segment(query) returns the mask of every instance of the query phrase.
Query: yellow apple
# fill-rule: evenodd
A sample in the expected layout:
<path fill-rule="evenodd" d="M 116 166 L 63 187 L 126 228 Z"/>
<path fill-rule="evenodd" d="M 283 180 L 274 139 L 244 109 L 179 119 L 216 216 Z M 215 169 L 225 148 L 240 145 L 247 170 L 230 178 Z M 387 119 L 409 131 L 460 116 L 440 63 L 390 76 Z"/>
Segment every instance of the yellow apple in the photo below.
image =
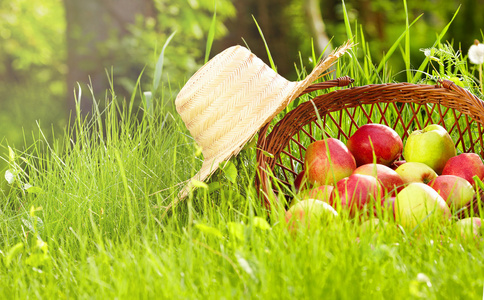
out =
<path fill-rule="evenodd" d="M 398 193 L 395 200 L 394 205 L 395 221 L 407 230 L 412 230 L 418 225 L 425 227 L 433 222 L 444 223 L 450 220 L 451 216 L 451 212 L 444 199 L 432 188 L 424 183 L 415 182 L 410 184 Z"/>
<path fill-rule="evenodd" d="M 400 165 L 395 171 L 402 179 L 405 185 L 406 184 L 414 182 L 428 183 L 436 178 L 438 175 L 432 168 L 427 165 L 423 163 L 417 162 L 407 162 Z"/>

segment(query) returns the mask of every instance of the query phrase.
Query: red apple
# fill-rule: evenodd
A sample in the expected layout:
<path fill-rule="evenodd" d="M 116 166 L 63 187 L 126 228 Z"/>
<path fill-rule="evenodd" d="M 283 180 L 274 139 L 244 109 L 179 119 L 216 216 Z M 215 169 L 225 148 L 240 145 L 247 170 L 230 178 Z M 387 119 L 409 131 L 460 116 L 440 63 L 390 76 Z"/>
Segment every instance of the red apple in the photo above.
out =
<path fill-rule="evenodd" d="M 478 154 L 472 153 L 462 153 L 462 154 L 452 157 L 448 160 L 443 169 L 442 174 L 445 175 L 453 175 L 461 177 L 467 180 L 470 184 L 474 185 L 475 183 L 472 177 L 477 175 L 482 181 L 484 178 L 484 165 L 481 159 Z"/>
<path fill-rule="evenodd" d="M 306 183 L 307 179 L 304 175 L 305 175 L 305 170 L 301 170 L 303 171 L 299 172 L 294 181 L 294 186 L 296 195 L 301 189 L 303 189 Z M 304 179 L 304 183 L 303 181 Z"/>
<path fill-rule="evenodd" d="M 314 183 L 318 185 L 333 185 L 341 179 L 350 175 L 356 167 L 355 159 L 343 142 L 334 138 L 327 138 L 327 139 L 314 142 L 308 146 L 305 155 L 305 168 L 309 184 Z"/>
<path fill-rule="evenodd" d="M 394 205 L 396 198 L 396 196 L 386 196 L 388 197 L 383 197 L 381 201 L 381 207 L 383 210 L 383 211 L 387 210 L 386 211 L 390 212 L 394 219 L 395 216 L 394 211 Z"/>
<path fill-rule="evenodd" d="M 399 135 L 391 128 L 385 125 L 372 123 L 361 126 L 348 140 L 347 147 L 354 156 L 358 166 L 374 162 L 374 155 L 376 159 L 376 163 L 386 165 L 392 164 L 401 155 L 403 148 L 403 142 Z"/>
<path fill-rule="evenodd" d="M 475 193 L 475 192 L 472 186 L 468 181 L 463 178 L 453 175 L 441 175 L 436 178 L 427 184 L 439 193 L 440 196 L 444 199 L 451 209 L 457 210 L 463 207 L 471 201 Z"/>
<path fill-rule="evenodd" d="M 394 195 L 403 188 L 404 183 L 400 175 L 389 167 L 381 164 L 365 164 L 355 169 L 354 174 L 370 175 L 378 179 L 380 183 L 387 193 Z"/>
<path fill-rule="evenodd" d="M 373 203 L 380 203 L 381 199 L 383 196 L 383 189 L 382 187 L 375 177 L 370 176 L 368 175 L 354 174 L 350 176 L 342 179 L 337 184 L 330 197 L 330 203 L 334 208 L 350 209 L 350 216 L 354 216 L 357 210 L 362 210 L 367 205 Z"/>

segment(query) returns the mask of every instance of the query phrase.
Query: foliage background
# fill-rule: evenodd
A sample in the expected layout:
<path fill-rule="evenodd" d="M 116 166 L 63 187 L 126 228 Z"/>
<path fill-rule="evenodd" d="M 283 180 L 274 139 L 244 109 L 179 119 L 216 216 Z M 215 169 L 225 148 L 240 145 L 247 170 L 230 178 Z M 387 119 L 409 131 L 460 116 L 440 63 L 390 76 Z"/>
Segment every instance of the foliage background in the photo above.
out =
<path fill-rule="evenodd" d="M 135 23 L 129 24 L 127 32 L 115 32 L 101 42 L 85 61 L 77 61 L 79 67 L 96 61 L 96 55 L 104 58 L 95 67 L 106 73 L 106 82 L 102 82 L 101 91 L 109 88 L 108 77 L 112 76 L 119 102 L 130 95 L 140 74 L 144 70 L 141 80 L 141 90 L 150 90 L 152 80 L 151 75 L 162 46 L 171 33 L 177 32 L 166 52 L 162 82 L 169 86 L 172 100 L 185 80 L 204 63 L 205 45 L 213 16 L 216 10 L 216 29 L 212 55 L 233 44 L 246 44 L 251 50 L 268 63 L 264 45 L 254 21 L 256 19 L 264 33 L 279 72 L 290 80 L 296 79 L 295 65 L 312 65 L 310 61 L 313 35 L 305 13 L 305 7 L 310 0 L 237 0 L 142 0 L 150 3 L 155 10 L 149 16 L 137 15 Z M 52 136 L 67 124 L 70 116 L 69 103 L 75 87 L 66 86 L 66 77 L 71 67 L 67 63 L 67 49 L 66 28 L 72 20 L 66 19 L 65 3 L 69 0 L 13 0 L 0 2 L 0 126 L 0 140 L 3 147 L 9 144 L 19 148 L 29 144 L 33 138 L 29 133 L 39 125 Z M 342 12 L 344 4 L 354 30 L 363 32 L 374 61 L 378 61 L 404 30 L 406 22 L 404 1 L 388 0 L 356 1 L 320 0 L 321 14 L 334 47 L 347 40 Z M 431 47 L 436 35 L 449 21 L 461 4 L 460 10 L 444 40 L 450 41 L 456 50 L 462 49 L 464 54 L 475 39 L 482 40 L 483 15 L 479 13 L 484 7 L 482 1 L 466 0 L 462 1 L 407 1 L 409 22 L 424 14 L 411 29 L 411 67 L 418 66 L 425 57 L 420 49 Z M 389 66 L 395 70 L 405 69 L 403 61 L 394 57 Z M 89 83 L 89 78 L 83 78 L 78 80 L 83 88 Z M 109 0 L 83 2 L 88 3 L 107 4 Z M 89 36 L 80 34 L 77 38 L 88 41 Z M 97 97 L 101 103 L 106 94 L 100 93 Z M 92 15 L 93 20 L 82 20 L 88 23 L 101 16 Z M 396 76 L 395 81 L 402 81 L 406 78 Z M 84 95 L 90 91 L 84 88 Z"/>

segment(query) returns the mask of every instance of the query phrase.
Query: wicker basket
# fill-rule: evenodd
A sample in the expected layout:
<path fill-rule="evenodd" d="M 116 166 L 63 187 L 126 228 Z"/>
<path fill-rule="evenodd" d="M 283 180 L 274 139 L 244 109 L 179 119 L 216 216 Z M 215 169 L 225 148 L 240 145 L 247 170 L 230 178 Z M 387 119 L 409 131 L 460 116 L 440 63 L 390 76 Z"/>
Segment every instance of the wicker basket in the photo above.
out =
<path fill-rule="evenodd" d="M 258 174 L 255 184 L 266 206 L 270 207 L 269 195 L 275 184 L 275 177 L 279 183 L 289 187 L 298 173 L 302 170 L 305 150 L 309 143 L 322 138 L 324 124 L 336 129 L 336 131 L 329 131 L 324 127 L 328 136 L 340 139 L 344 142 L 363 124 L 376 123 L 388 125 L 398 132 L 404 142 L 412 130 L 424 128 L 427 124 L 436 123 L 442 125 L 451 135 L 459 152 L 473 152 L 483 156 L 484 152 L 483 136 L 484 130 L 484 102 L 464 89 L 457 86 L 452 81 L 444 80 L 435 85 L 400 83 L 379 84 L 347 88 L 320 95 L 307 102 L 302 103 L 285 116 L 268 132 L 269 124 L 263 127 L 259 134 L 257 149 Z M 338 79 L 312 85 L 301 94 L 332 87 L 343 87 L 353 81 L 347 76 Z M 477 210 L 477 205 L 472 205 L 473 210 Z"/>

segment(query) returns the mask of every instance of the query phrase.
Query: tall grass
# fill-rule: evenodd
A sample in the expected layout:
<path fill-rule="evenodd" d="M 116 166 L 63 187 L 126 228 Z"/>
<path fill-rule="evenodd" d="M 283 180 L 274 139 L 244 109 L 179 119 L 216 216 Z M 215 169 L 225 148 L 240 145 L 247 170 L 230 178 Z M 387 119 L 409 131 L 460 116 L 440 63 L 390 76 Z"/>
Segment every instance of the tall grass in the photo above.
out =
<path fill-rule="evenodd" d="M 484 259 L 481 239 L 464 239 L 450 227 L 413 234 L 403 232 L 395 226 L 363 231 L 360 222 L 343 217 L 321 228 L 301 228 L 297 235 L 289 232 L 280 206 L 268 212 L 255 195 L 252 184 L 255 174 L 254 146 L 249 146 L 233 161 L 237 177 L 234 181 L 233 171 L 218 171 L 211 180 L 166 214 L 166 208 L 175 198 L 181 182 L 192 176 L 201 165 L 201 158 L 192 139 L 178 115 L 173 110 L 173 91 L 163 85 L 155 102 L 144 102 L 137 112 L 130 103 L 110 92 L 104 101 L 104 111 L 95 110 L 92 118 L 76 118 L 72 128 L 67 128 L 61 137 L 49 143 L 45 132 L 37 130 L 34 142 L 24 152 L 13 148 L 3 157 L 9 164 L 9 184 L 3 183 L 0 225 L 0 294 L 6 299 L 18 298 L 183 299 L 243 299 L 247 298 L 276 299 L 300 298 L 321 299 L 369 299 L 450 298 L 481 299 L 484 279 Z M 358 46 L 335 67 L 337 76 L 350 74 L 361 84 L 391 81 L 393 75 L 384 62 L 375 67 L 363 36 L 358 29 Z M 439 70 L 438 76 L 464 75 L 464 84 L 474 87 L 472 76 L 463 65 L 458 68 Z M 465 60 L 454 53 L 441 58 Z M 430 74 L 434 66 L 429 65 L 418 68 Z M 133 97 L 142 98 L 143 94 L 138 86 Z M 410 60 L 407 50 L 402 58 Z"/>

